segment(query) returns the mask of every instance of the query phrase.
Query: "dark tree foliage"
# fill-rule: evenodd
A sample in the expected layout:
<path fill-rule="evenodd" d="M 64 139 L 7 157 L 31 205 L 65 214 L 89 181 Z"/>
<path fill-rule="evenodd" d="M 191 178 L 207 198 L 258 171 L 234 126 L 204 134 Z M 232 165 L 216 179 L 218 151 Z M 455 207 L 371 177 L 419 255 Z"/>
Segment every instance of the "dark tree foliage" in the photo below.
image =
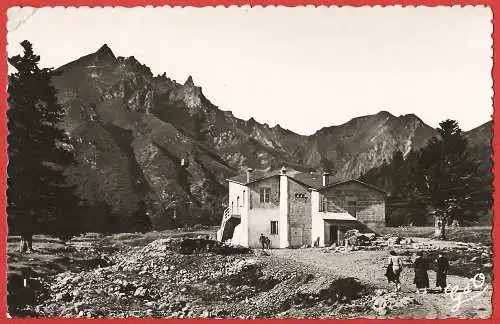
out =
<path fill-rule="evenodd" d="M 131 229 L 142 232 L 146 232 L 151 229 L 152 226 L 151 221 L 147 213 L 148 209 L 146 205 L 145 201 L 141 201 L 138 208 L 132 215 L 132 219 L 131 221 L 133 225 Z"/>
<path fill-rule="evenodd" d="M 424 225 L 426 220 L 423 214 L 423 204 L 417 200 L 412 190 L 415 188 L 413 175 L 418 158 L 418 154 L 412 151 L 408 153 L 405 160 L 403 154 L 400 150 L 396 150 L 392 156 L 390 162 L 384 162 L 380 167 L 372 169 L 361 176 L 361 180 L 375 185 L 385 189 L 390 193 L 387 203 L 387 217 L 386 222 L 388 226 L 396 226 L 413 224 L 414 225 Z"/>
<path fill-rule="evenodd" d="M 491 207 L 491 172 L 486 168 L 478 166 L 479 161 L 475 161 L 471 158 L 470 149 L 457 123 L 451 120 L 445 120 L 438 129 L 439 136 L 429 141 L 428 145 L 419 151 L 410 151 L 404 159 L 402 153 L 398 151 L 394 152 L 391 162 L 370 170 L 361 176 L 361 180 L 384 188 L 390 192 L 387 204 L 387 224 L 391 226 L 408 225 L 427 225 L 429 216 L 434 215 L 445 221 L 440 224 L 443 228 L 454 220 L 462 224 L 478 220 L 479 215 L 486 214 Z"/>
<path fill-rule="evenodd" d="M 24 50 L 24 54 L 11 57 L 7 61 L 18 71 L 8 76 L 8 102 L 9 108 L 7 112 L 8 122 L 8 149 L 9 163 L 8 168 L 7 211 L 10 230 L 29 237 L 38 232 L 43 232 L 63 236 L 70 232 L 78 230 L 79 223 L 72 214 L 78 202 L 73 193 L 73 189 L 65 185 L 64 169 L 74 161 L 71 147 L 65 134 L 58 126 L 64 115 L 63 108 L 57 103 L 56 90 L 51 84 L 51 79 L 54 74 L 53 69 L 39 68 L 40 57 L 33 52 L 32 44 L 26 40 L 21 43 Z"/>
<path fill-rule="evenodd" d="M 453 220 L 458 220 L 461 224 L 466 218 L 474 219 L 478 213 L 466 213 L 467 210 L 475 209 L 481 199 L 481 186 L 484 186 L 477 172 L 478 167 L 471 158 L 467 149 L 467 143 L 457 122 L 449 119 L 440 123 L 439 132 L 439 138 L 433 138 L 423 150 L 419 162 L 420 179 L 418 188 L 428 199 L 435 209 L 435 214 L 441 221 L 441 238 L 445 239 L 445 227 Z"/>

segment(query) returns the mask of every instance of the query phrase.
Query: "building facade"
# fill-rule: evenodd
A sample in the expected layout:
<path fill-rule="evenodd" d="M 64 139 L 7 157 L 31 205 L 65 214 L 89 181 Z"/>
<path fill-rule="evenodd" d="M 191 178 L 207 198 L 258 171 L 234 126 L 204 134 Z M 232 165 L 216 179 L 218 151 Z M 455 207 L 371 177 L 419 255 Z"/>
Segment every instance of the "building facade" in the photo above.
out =
<path fill-rule="evenodd" d="M 329 175 L 303 172 L 283 168 L 279 170 L 266 172 L 248 170 L 246 174 L 229 179 L 229 205 L 225 212 L 217 237 L 221 241 L 231 240 L 233 244 L 251 247 L 260 247 L 259 237 L 262 234 L 270 239 L 271 248 L 299 247 L 304 245 L 319 246 L 328 246 L 334 243 L 342 243 L 345 231 L 355 228 L 365 231 L 377 231 L 385 226 L 385 207 L 386 193 L 382 190 L 356 180 L 345 181 L 338 183 L 329 183 Z"/>

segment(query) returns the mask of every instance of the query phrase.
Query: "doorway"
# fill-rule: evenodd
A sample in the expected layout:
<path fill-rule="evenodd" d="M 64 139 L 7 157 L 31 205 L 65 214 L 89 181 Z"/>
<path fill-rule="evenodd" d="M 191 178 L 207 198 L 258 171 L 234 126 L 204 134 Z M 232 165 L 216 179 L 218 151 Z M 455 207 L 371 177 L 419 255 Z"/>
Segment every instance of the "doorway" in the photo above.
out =
<path fill-rule="evenodd" d="M 339 238 L 339 226 L 325 221 L 324 226 L 324 242 L 325 246 L 329 246 L 336 242 L 337 245 Z"/>
<path fill-rule="evenodd" d="M 303 231 L 302 227 L 291 227 L 291 236 L 290 245 L 293 247 L 299 247 L 303 245 Z"/>
<path fill-rule="evenodd" d="M 338 243 L 338 226 L 334 225 L 330 225 L 330 245 L 334 243 Z"/>

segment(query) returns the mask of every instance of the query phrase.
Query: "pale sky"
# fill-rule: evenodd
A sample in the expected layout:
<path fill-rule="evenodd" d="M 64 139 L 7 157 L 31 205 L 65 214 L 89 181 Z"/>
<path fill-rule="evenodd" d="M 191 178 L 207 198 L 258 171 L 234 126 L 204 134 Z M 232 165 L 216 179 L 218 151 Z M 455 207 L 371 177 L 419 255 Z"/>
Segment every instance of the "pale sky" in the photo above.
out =
<path fill-rule="evenodd" d="M 90 53 L 107 43 L 116 56 L 133 56 L 151 68 L 154 74 L 165 73 L 182 84 L 190 74 L 209 100 L 223 110 L 230 110 L 239 118 L 248 119 L 252 117 L 273 126 L 277 124 L 302 134 L 310 134 L 323 127 L 341 124 L 355 117 L 385 110 L 395 115 L 414 113 L 433 128 L 446 118 L 458 120 L 462 130 L 469 130 L 491 119 L 492 109 L 492 23 L 492 11 L 485 6 L 449 7 L 294 7 L 234 7 L 172 8 L 71 8 L 57 7 L 34 10 L 30 8 L 11 8 L 8 13 L 8 56 L 20 53 L 19 42 L 27 38 L 34 44 L 35 52 L 41 55 L 41 66 L 57 67 Z"/>

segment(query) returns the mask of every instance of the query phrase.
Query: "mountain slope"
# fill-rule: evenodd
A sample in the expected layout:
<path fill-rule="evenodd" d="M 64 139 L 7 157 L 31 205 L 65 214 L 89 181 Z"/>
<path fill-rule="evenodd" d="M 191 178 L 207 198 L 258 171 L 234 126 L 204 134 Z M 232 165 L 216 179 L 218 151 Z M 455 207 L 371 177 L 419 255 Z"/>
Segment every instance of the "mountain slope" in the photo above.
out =
<path fill-rule="evenodd" d="M 492 195 L 493 176 L 492 172 L 493 162 L 492 155 L 493 153 L 491 144 L 493 135 L 492 124 L 492 120 L 486 123 L 464 133 L 464 135 L 468 143 L 468 151 L 471 157 L 476 163 L 478 166 L 478 171 L 483 177 L 485 187 L 488 187 Z"/>
<path fill-rule="evenodd" d="M 59 99 L 67 111 L 67 116 L 63 126 L 70 135 L 75 148 L 78 164 L 70 173 L 71 182 L 78 185 L 79 194 L 90 205 L 107 205 L 112 213 L 118 215 L 126 228 L 134 227 L 134 215 L 141 214 L 150 218 L 154 227 L 163 227 L 175 222 L 171 206 L 178 205 L 201 206 L 214 196 L 220 196 L 223 192 L 224 177 L 236 174 L 234 170 L 213 154 L 214 158 L 207 154 L 202 158 L 197 158 L 197 151 L 208 150 L 194 141 L 188 134 L 152 114 L 157 87 L 162 85 L 152 75 L 149 70 L 132 58 L 116 58 L 106 45 L 96 52 L 59 68 L 60 75 L 54 78 L 53 83 L 59 91 Z M 195 191 L 196 186 L 205 186 L 213 190 Z M 182 167 L 181 160 L 189 161 L 188 167 Z M 206 170 L 212 170 L 209 175 Z"/>
<path fill-rule="evenodd" d="M 308 139 L 301 153 L 303 163 L 319 168 L 324 168 L 334 170 L 335 179 L 357 178 L 365 171 L 378 166 L 390 158 L 395 150 L 401 150 L 405 155 L 412 149 L 418 149 L 424 146 L 430 138 L 436 135 L 436 131 L 422 122 L 416 115 L 407 115 L 396 117 L 387 112 L 383 111 L 377 114 L 355 118 L 345 124 L 321 129 Z"/>
<path fill-rule="evenodd" d="M 387 112 L 355 118 L 345 124 L 321 129 L 312 136 L 303 136 L 277 126 L 271 127 L 251 119 L 247 121 L 236 118 L 230 111 L 222 111 L 207 99 L 190 76 L 182 85 L 164 75 L 153 76 L 149 68 L 132 57 L 117 57 L 106 44 L 97 51 L 58 68 L 59 75 L 53 78 L 53 82 L 59 93 L 59 100 L 67 112 L 63 126 L 70 136 L 76 152 L 77 165 L 68 171 L 70 181 L 77 185 L 78 193 L 96 216 L 88 222 L 99 229 L 105 226 L 120 230 L 146 227 L 161 228 L 195 222 L 216 223 L 221 216 L 227 189 L 226 178 L 234 175 L 248 167 L 261 170 L 278 168 L 285 165 L 302 170 L 322 169 L 331 171 L 336 179 L 356 178 L 365 171 L 380 165 L 398 149 L 406 153 L 423 146 L 436 132 L 414 115 L 394 116 Z M 103 217 L 103 213 L 111 214 L 112 218 Z"/>
<path fill-rule="evenodd" d="M 489 121 L 471 130 L 464 133 L 464 134 L 467 139 L 470 146 L 475 147 L 480 146 L 484 146 L 488 147 L 491 152 L 492 131 L 492 121 Z"/>

